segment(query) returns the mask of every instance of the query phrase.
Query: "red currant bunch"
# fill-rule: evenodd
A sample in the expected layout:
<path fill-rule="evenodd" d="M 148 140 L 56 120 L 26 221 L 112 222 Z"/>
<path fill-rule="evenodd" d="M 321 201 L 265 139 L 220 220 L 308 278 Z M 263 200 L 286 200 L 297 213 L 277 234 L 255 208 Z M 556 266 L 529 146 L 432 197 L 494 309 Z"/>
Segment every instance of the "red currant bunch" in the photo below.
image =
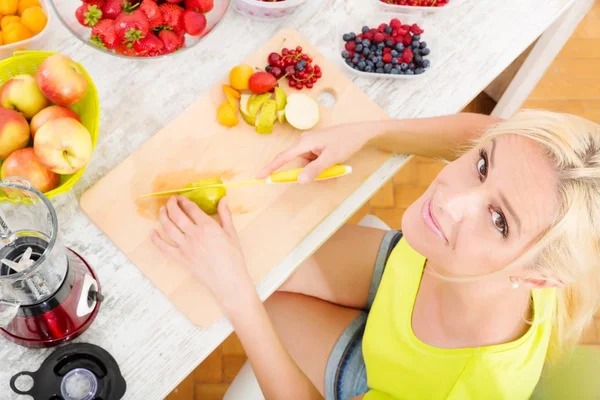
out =
<path fill-rule="evenodd" d="M 299 46 L 294 49 L 282 48 L 281 53 L 273 52 L 268 55 L 268 66 L 264 69 L 273 75 L 277 79 L 284 78 L 288 80 L 289 86 L 298 90 L 305 88 L 310 89 L 322 76 L 322 72 L 320 66 L 312 64 L 313 60 L 308 54 L 304 53 L 302 47 Z"/>

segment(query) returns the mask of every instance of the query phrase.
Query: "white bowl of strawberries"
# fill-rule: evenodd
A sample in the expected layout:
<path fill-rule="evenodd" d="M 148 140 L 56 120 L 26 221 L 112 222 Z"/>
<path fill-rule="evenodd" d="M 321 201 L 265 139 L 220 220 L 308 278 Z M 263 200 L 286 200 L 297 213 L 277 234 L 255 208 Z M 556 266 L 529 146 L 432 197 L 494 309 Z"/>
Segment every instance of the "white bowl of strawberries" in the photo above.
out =
<path fill-rule="evenodd" d="M 118 56 L 141 58 L 154 58 L 180 52 L 197 44 L 204 37 L 211 32 L 224 16 L 229 6 L 230 0 L 83 0 L 79 1 L 67 0 L 53 0 L 52 4 L 59 18 L 68 30 L 85 43 L 103 52 Z"/>

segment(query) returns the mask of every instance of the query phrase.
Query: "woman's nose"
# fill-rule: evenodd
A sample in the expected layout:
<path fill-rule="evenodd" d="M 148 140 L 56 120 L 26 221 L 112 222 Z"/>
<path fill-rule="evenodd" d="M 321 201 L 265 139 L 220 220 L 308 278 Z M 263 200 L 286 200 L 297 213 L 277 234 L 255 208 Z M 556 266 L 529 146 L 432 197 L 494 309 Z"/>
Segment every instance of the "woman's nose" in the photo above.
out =
<path fill-rule="evenodd" d="M 437 204 L 442 214 L 446 215 L 451 221 L 448 221 L 454 224 L 462 221 L 467 217 L 475 214 L 481 209 L 482 199 L 482 194 L 475 188 L 471 189 L 461 188 L 461 190 L 453 190 L 446 188 L 445 190 L 441 191 Z"/>

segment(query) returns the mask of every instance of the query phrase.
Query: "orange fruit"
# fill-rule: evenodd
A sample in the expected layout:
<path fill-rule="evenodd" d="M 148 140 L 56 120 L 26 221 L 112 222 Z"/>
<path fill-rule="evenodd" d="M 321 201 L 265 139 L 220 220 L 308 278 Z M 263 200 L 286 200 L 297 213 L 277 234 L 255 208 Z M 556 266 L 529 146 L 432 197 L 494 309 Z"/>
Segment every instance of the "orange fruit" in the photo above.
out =
<path fill-rule="evenodd" d="M 5 30 L 8 25 L 15 23 L 19 23 L 21 20 L 19 16 L 14 16 L 10 15 L 2 18 L 0 22 L 0 28 L 3 30 Z"/>
<path fill-rule="evenodd" d="M 237 90 L 247 90 L 249 86 L 249 80 L 253 73 L 255 72 L 253 67 L 249 65 L 245 64 L 240 65 L 236 66 L 230 71 L 229 77 L 230 83 L 233 88 Z"/>
<path fill-rule="evenodd" d="M 22 15 L 21 20 L 22 24 L 24 25 L 35 34 L 39 33 L 45 28 L 47 21 L 47 17 L 43 10 L 38 6 L 32 6 L 32 7 L 25 9 Z"/>
<path fill-rule="evenodd" d="M 1 47 L 4 43 L 3 42 L 2 36 L 0 33 L 0 45 Z"/>
<path fill-rule="evenodd" d="M 20 0 L 0 0 L 0 14 L 4 15 L 4 16 L 16 14 L 18 9 L 18 1 Z"/>
<path fill-rule="evenodd" d="M 230 127 L 237 125 L 239 121 L 236 112 L 234 108 L 229 101 L 224 101 L 219 107 L 217 111 L 217 119 L 219 123 L 225 126 Z"/>
<path fill-rule="evenodd" d="M 41 7 L 41 4 L 39 0 L 20 0 L 18 4 L 18 15 L 22 15 L 24 11 L 25 10 L 31 7 L 36 6 Z"/>
<path fill-rule="evenodd" d="M 13 23 L 8 26 L 2 32 L 2 37 L 4 44 L 9 44 L 19 42 L 33 37 L 33 33 L 27 27 L 20 23 Z"/>

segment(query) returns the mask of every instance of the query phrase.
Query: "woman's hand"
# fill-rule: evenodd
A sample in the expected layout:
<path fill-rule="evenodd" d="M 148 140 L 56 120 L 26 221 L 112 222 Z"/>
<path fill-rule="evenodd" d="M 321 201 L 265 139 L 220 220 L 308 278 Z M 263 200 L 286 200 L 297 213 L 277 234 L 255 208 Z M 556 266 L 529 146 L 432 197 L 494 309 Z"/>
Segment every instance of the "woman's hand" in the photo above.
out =
<path fill-rule="evenodd" d="M 229 302 L 234 301 L 236 296 L 241 295 L 243 288 L 255 290 L 247 271 L 237 235 L 233 223 L 230 211 L 226 203 L 226 198 L 221 199 L 218 206 L 218 213 L 221 221 L 221 225 L 205 213 L 194 203 L 182 196 L 172 196 L 164 207 L 160 209 L 159 219 L 163 232 L 162 237 L 156 230 L 152 235 L 152 242 L 166 254 L 190 268 L 208 287 L 222 306 L 225 300 Z"/>
<path fill-rule="evenodd" d="M 304 133 L 298 142 L 280 154 L 258 174 L 257 178 L 265 178 L 285 164 L 297 158 L 301 158 L 304 170 L 298 179 L 299 183 L 307 183 L 314 180 L 321 172 L 337 163 L 341 163 L 347 160 L 365 145 L 372 135 L 363 124 L 344 124 L 320 131 L 313 131 Z"/>

